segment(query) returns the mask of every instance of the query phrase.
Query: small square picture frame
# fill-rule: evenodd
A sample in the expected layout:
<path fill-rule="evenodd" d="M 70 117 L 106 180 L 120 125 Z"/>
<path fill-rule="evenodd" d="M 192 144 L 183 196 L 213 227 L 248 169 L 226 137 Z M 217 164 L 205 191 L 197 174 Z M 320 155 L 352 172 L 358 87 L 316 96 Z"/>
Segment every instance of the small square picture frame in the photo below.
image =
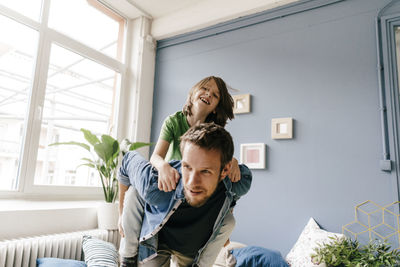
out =
<path fill-rule="evenodd" d="M 246 165 L 248 168 L 253 169 L 265 169 L 266 165 L 266 145 L 263 143 L 249 143 L 245 144 L 241 144 L 240 147 L 240 159 L 241 163 Z"/>
<path fill-rule="evenodd" d="M 293 137 L 293 119 L 289 117 L 287 118 L 275 118 L 271 120 L 271 138 L 274 139 L 292 139 Z"/>
<path fill-rule="evenodd" d="M 233 113 L 235 114 L 250 113 L 251 105 L 250 100 L 251 102 L 251 99 L 250 94 L 242 94 L 240 95 L 232 95 L 234 103 Z"/>

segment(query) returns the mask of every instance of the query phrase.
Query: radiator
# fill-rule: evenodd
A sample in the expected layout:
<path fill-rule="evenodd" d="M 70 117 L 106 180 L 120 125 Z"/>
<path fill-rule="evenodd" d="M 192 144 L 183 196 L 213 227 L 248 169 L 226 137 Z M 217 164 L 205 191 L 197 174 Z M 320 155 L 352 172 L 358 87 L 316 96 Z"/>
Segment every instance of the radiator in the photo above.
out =
<path fill-rule="evenodd" d="M 93 229 L 95 230 L 48 235 L 10 240 L 0 241 L 0 267 L 36 267 L 36 258 L 47 257 L 53 257 L 67 259 L 83 260 L 82 245 L 82 238 L 84 235 L 88 235 L 113 243 L 118 250 L 120 237 L 118 230 L 107 230 Z"/>

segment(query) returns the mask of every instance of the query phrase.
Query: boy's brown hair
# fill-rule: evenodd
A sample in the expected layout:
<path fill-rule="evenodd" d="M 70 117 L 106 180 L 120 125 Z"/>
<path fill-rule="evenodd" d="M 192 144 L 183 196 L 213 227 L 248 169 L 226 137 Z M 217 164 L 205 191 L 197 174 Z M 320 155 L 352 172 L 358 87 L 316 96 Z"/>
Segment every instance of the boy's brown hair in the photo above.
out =
<path fill-rule="evenodd" d="M 203 79 L 193 86 L 189 92 L 188 97 L 186 103 L 183 108 L 183 114 L 186 116 L 191 116 L 192 114 L 191 109 L 193 105 L 191 99 L 195 92 L 204 85 L 212 79 L 214 80 L 217 86 L 219 91 L 220 97 L 218 104 L 214 112 L 210 113 L 206 118 L 205 122 L 214 122 L 219 125 L 223 127 L 226 125 L 228 119 L 232 120 L 234 117 L 233 110 L 234 102 L 232 97 L 229 93 L 226 86 L 225 82 L 220 77 L 210 76 Z"/>

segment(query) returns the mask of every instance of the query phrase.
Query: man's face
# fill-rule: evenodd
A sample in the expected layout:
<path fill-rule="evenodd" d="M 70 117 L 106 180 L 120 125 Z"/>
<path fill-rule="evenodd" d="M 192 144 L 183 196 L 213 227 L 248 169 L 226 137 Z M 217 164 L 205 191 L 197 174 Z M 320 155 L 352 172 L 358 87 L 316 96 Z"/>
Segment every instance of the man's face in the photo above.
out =
<path fill-rule="evenodd" d="M 206 203 L 207 201 L 215 191 L 219 183 L 227 174 L 232 163 L 228 163 L 221 171 L 221 161 L 220 152 L 215 150 L 206 150 L 198 146 L 188 142 L 184 146 L 182 153 L 182 177 L 183 181 L 185 198 L 190 205 L 194 207 L 199 207 Z"/>

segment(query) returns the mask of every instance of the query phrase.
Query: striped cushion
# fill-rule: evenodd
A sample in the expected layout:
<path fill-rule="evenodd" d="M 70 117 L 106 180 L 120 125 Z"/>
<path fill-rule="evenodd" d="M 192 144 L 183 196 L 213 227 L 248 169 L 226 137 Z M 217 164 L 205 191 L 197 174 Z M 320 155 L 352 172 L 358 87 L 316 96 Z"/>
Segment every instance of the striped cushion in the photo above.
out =
<path fill-rule="evenodd" d="M 118 267 L 118 254 L 115 246 L 111 243 L 88 236 L 84 236 L 82 245 L 84 254 L 84 258 L 86 263 L 88 267 Z"/>

